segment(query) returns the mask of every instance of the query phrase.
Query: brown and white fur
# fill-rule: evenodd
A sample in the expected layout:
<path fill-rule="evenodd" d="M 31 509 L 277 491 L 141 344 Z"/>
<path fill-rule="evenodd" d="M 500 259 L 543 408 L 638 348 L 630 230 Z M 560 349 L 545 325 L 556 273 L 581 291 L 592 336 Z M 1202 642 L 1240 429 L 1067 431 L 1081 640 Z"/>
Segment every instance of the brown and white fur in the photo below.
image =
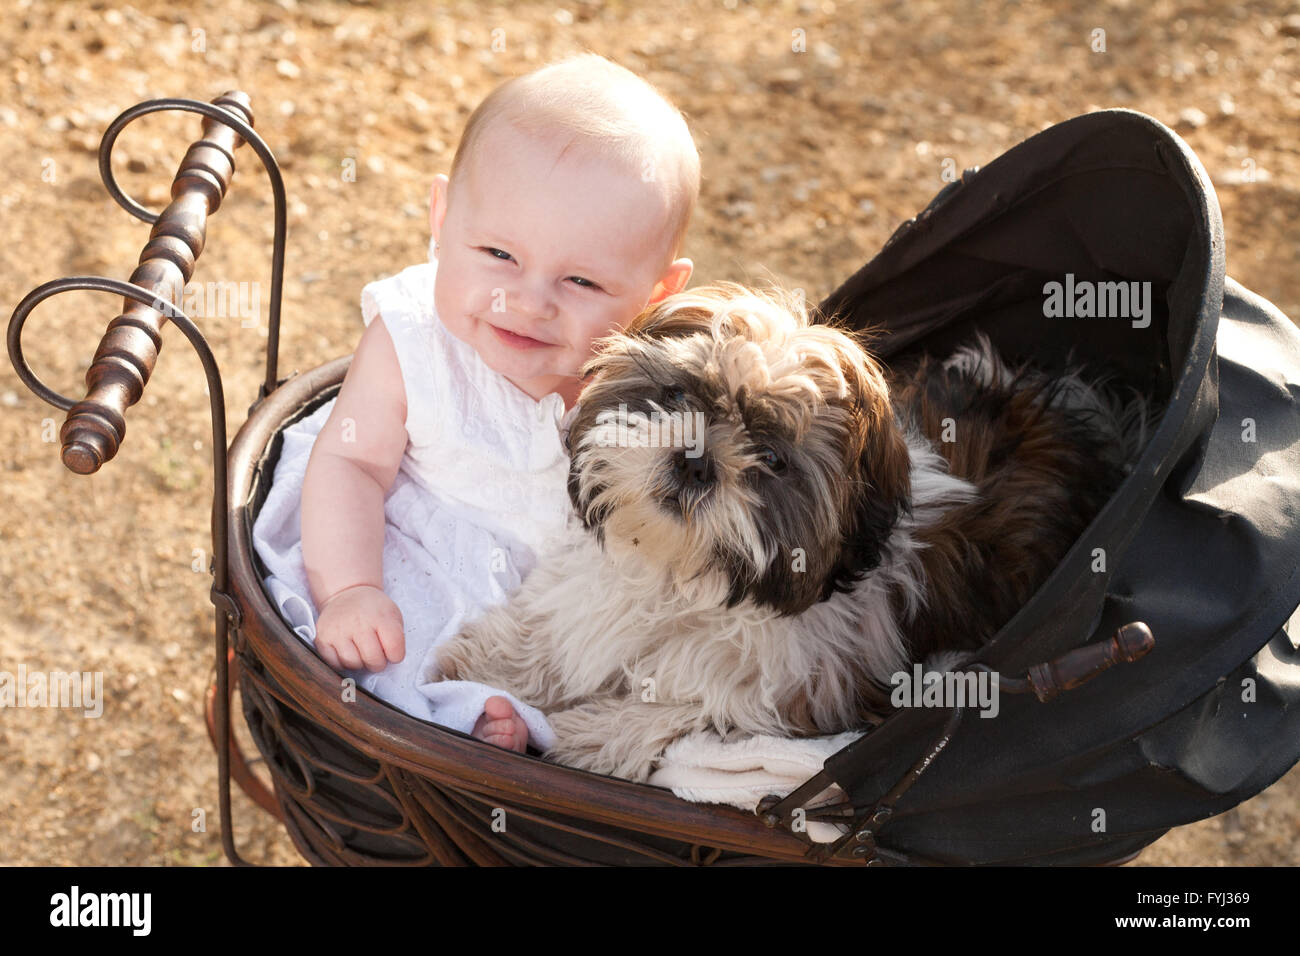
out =
<path fill-rule="evenodd" d="M 887 714 L 890 676 L 925 658 L 982 646 L 1036 590 L 1123 478 L 1123 464 L 1145 441 L 1147 406 L 1140 400 L 1125 407 L 1072 370 L 1057 378 L 1006 366 L 983 336 L 940 363 L 926 357 L 901 372 L 885 372 L 854 334 L 810 321 L 799 299 L 777 287 L 762 293 L 728 282 L 669 296 L 604 345 L 582 370 L 589 379 L 569 430 L 570 492 L 578 516 L 506 605 L 491 609 L 438 651 L 440 675 L 503 688 L 545 712 L 559 739 L 545 756 L 562 764 L 644 781 L 668 743 L 695 730 L 809 736 L 863 727 Z M 612 414 L 622 403 L 630 412 L 704 412 L 703 455 L 689 459 L 680 447 L 621 447 Z"/>

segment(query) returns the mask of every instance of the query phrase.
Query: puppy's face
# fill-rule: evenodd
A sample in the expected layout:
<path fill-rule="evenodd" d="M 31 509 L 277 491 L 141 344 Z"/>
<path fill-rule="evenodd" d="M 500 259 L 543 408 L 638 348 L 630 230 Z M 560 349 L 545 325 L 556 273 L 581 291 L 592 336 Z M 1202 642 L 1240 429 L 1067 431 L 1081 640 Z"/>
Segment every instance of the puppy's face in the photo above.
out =
<path fill-rule="evenodd" d="M 720 283 L 671 296 L 637 318 L 623 333 L 605 339 L 582 371 L 589 379 L 570 429 L 570 495 L 581 518 L 608 549 L 631 549 L 684 580 L 710 574 L 723 575 L 730 607 L 747 597 L 787 615 L 797 613 L 847 587 L 873 567 L 901 509 L 908 508 L 910 463 L 879 367 L 852 337 L 827 325 L 812 325 L 799 299 L 779 289 L 759 293 L 733 283 Z"/>

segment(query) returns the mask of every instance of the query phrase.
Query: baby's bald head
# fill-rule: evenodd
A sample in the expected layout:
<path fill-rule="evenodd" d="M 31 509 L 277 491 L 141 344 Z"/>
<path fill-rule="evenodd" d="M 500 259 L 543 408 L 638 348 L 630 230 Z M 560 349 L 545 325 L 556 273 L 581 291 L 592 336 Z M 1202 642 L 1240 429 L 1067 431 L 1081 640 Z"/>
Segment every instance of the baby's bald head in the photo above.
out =
<path fill-rule="evenodd" d="M 492 130 L 508 124 L 520 133 L 557 146 L 559 156 L 574 151 L 608 161 L 660 192 L 664 241 L 660 266 L 665 269 L 680 253 L 700 189 L 700 158 L 684 118 L 654 87 L 630 71 L 597 54 L 583 53 L 509 80 L 494 89 L 470 115 L 450 169 L 449 206 L 470 172 L 482 170 L 483 148 Z"/>

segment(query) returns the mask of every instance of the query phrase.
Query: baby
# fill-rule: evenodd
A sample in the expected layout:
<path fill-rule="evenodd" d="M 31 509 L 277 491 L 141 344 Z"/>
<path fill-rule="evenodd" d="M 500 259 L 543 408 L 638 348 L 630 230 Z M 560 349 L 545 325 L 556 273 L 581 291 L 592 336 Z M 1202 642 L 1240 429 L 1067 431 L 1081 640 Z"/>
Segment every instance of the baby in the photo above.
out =
<path fill-rule="evenodd" d="M 699 157 L 682 114 L 641 78 L 593 53 L 583 53 L 506 82 L 490 93 L 469 118 L 448 176 L 436 175 L 431 190 L 434 319 L 457 343 L 416 333 L 381 307 L 363 333 L 333 409 L 313 446 L 301 494 L 301 545 L 307 580 L 317 610 L 315 648 L 332 668 L 378 672 L 428 648 L 407 648 L 404 615 L 430 612 L 427 602 L 403 609 L 384 589 L 385 498 L 400 469 L 414 475 L 437 501 L 439 520 L 458 526 L 442 538 L 450 549 L 485 533 L 499 541 L 498 557 L 530 546 L 524 571 L 539 541 L 528 539 L 528 484 L 549 483 L 553 501 L 563 501 L 567 461 L 540 468 L 545 455 L 529 453 L 538 436 L 505 420 L 533 410 L 542 427 L 558 433 L 558 410 L 571 410 L 581 392 L 580 370 L 596 339 L 621 329 L 648 306 L 684 288 L 692 272 L 691 259 L 677 258 L 699 190 Z M 530 736 L 524 721 L 505 697 L 488 697 L 472 736 L 523 752 Z M 471 554 L 438 556 L 462 575 L 490 575 L 480 547 Z M 447 367 L 457 355 L 470 374 Z"/>

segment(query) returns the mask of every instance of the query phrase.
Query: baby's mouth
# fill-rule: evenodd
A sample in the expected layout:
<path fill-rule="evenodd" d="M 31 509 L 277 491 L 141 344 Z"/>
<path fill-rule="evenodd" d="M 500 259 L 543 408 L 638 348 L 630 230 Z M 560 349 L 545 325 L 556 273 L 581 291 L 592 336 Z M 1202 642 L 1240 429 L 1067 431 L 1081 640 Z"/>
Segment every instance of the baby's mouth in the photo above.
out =
<path fill-rule="evenodd" d="M 539 340 L 489 324 L 500 341 L 514 348 L 521 349 L 530 349 L 547 347 L 552 344 Z"/>

